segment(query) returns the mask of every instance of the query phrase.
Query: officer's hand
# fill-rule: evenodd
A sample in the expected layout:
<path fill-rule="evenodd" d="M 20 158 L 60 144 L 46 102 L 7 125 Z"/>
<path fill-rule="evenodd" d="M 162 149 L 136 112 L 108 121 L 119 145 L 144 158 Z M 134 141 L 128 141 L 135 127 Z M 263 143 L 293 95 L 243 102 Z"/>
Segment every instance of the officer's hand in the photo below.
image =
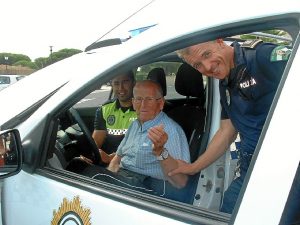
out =
<path fill-rule="evenodd" d="M 115 153 L 108 154 L 102 150 L 100 148 L 99 151 L 102 161 L 103 162 L 107 164 L 109 164 L 112 159 L 115 155 Z"/>
<path fill-rule="evenodd" d="M 84 161 L 89 164 L 93 164 L 93 161 L 90 159 L 81 155 L 80 154 L 80 159 Z"/>
<path fill-rule="evenodd" d="M 168 173 L 168 176 L 173 176 L 179 174 L 193 175 L 197 173 L 197 170 L 195 170 L 194 165 L 195 164 L 190 164 L 186 162 L 181 160 L 177 160 L 178 166 L 177 168 Z"/>

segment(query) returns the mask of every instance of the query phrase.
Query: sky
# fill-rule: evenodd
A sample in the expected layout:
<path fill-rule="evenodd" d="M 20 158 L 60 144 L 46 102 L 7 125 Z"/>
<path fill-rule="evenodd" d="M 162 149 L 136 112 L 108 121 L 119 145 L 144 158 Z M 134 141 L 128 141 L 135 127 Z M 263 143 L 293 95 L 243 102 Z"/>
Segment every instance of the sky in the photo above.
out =
<path fill-rule="evenodd" d="M 28 55 L 33 62 L 35 58 L 44 57 L 48 57 L 50 53 L 50 45 L 54 53 L 64 48 L 73 48 L 82 50 L 130 15 L 150 0 L 1 0 L 1 18 L 0 53 L 4 52 Z"/>

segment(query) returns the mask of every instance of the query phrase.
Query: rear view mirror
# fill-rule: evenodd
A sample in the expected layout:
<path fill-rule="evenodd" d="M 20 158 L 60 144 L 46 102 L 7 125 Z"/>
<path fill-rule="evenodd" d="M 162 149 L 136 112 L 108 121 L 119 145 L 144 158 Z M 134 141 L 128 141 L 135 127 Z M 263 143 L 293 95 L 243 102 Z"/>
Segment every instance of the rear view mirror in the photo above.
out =
<path fill-rule="evenodd" d="M 0 178 L 3 178 L 11 176 L 18 173 L 21 169 L 22 161 L 22 149 L 19 132 L 15 129 L 10 130 L 2 131 L 0 133 Z"/>

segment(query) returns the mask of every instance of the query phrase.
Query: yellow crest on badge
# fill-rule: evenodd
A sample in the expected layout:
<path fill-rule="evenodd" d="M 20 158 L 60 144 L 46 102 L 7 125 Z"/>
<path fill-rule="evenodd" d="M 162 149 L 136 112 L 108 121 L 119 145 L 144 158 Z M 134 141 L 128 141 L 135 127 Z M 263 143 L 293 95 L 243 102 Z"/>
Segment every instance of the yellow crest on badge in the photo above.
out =
<path fill-rule="evenodd" d="M 58 210 L 53 210 L 53 218 L 51 222 L 51 225 L 61 225 L 68 224 L 68 222 L 71 222 L 71 224 L 90 225 L 91 225 L 90 218 L 91 211 L 87 208 L 85 208 L 81 206 L 81 202 L 79 196 L 75 196 L 72 201 L 68 201 L 65 197 L 62 203 Z"/>

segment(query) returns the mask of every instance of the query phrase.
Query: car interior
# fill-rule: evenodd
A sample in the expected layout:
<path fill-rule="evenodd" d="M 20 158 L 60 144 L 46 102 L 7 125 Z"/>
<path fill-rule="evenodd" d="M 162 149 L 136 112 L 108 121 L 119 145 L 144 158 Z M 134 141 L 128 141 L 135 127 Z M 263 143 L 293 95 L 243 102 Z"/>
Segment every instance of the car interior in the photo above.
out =
<path fill-rule="evenodd" d="M 176 58 L 176 61 L 165 60 L 155 61 L 146 65 L 142 65 L 134 69 L 136 80 L 142 80 L 147 79 L 154 80 L 161 85 L 165 99 L 164 112 L 182 127 L 186 135 L 189 144 L 190 150 L 191 161 L 195 161 L 200 154 L 204 151 L 202 140 L 206 121 L 206 112 L 207 86 L 208 80 L 204 77 L 196 70 L 173 55 L 169 58 Z M 81 162 L 80 155 L 90 159 L 96 164 L 104 166 L 101 161 L 97 146 L 93 140 L 91 135 L 93 131 L 95 111 L 103 103 L 113 97 L 111 87 L 106 84 L 107 91 L 98 93 L 105 93 L 102 102 L 92 106 L 82 106 L 82 102 L 87 102 L 82 100 L 60 115 L 58 122 L 58 129 L 57 136 L 54 148 L 48 154 L 47 166 L 58 169 L 79 173 L 86 167 L 86 164 Z M 190 188 L 191 194 L 196 192 L 199 173 L 189 179 L 188 187 Z M 187 202 L 193 205 L 194 193 Z M 101 89 L 105 89 L 102 84 Z M 90 99 L 87 95 L 85 98 Z"/>

